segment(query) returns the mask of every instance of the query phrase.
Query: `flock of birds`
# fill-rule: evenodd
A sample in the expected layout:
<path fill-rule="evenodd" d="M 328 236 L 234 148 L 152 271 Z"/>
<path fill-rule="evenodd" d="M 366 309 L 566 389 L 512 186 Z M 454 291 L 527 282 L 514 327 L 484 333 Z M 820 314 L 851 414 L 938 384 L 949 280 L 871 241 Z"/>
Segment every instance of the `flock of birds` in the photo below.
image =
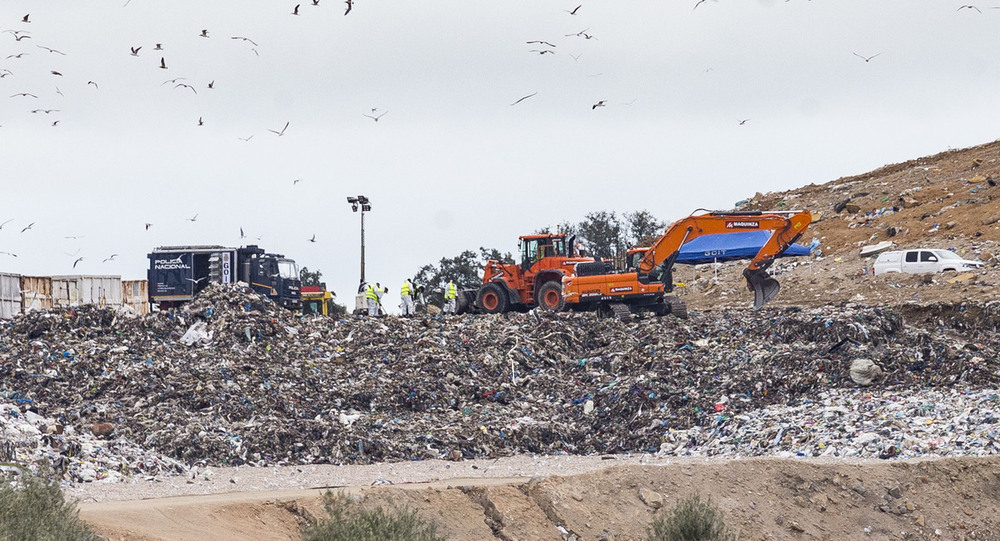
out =
<path fill-rule="evenodd" d="M 16 84 L 19 61 L 25 57 L 38 52 L 48 57 L 66 57 L 68 53 L 41 43 L 35 43 L 36 36 L 29 29 L 43 28 L 29 13 L 20 18 L 19 27 L 0 30 L 0 41 L 6 35 L 20 49 L 0 58 L 0 83 Z M 167 70 L 173 66 L 167 63 L 167 46 L 163 43 L 156 43 L 151 47 L 141 44 L 132 45 L 121 53 L 136 57 L 147 57 L 152 52 L 154 59 L 158 58 L 157 68 Z M 184 77 L 173 77 L 162 82 L 161 86 L 170 85 L 174 90 L 189 91 L 196 96 L 201 91 L 213 91 L 216 87 L 216 80 L 211 80 L 196 84 Z M 559 39 L 548 38 L 525 40 L 527 53 L 542 56 L 557 55 Z M 37 90 L 31 91 L 18 89 L 8 95 L 9 99 L 41 103 L 52 97 Z M 596 42 L 600 40 L 588 27 L 562 35 L 562 40 L 589 42 Z M 34 115 L 56 115 L 62 110 L 55 106 L 43 105 L 24 109 Z M 254 55 L 259 56 L 257 41 L 244 35 L 233 35 L 228 38 L 245 44 Z M 390 111 L 373 107 L 360 114 L 377 123 Z M 587 10 L 582 3 L 564 10 L 568 17 L 576 18 L 586 14 Z M 282 137 L 288 132 L 291 122 L 286 120 L 284 126 L 266 129 L 276 137 Z M 511 108 L 539 95 L 537 90 L 520 97 L 510 103 Z M 213 35 L 208 28 L 192 31 L 192 37 L 212 39 Z M 609 107 L 610 99 L 599 99 L 592 102 L 591 111 Z M 883 53 L 863 54 L 851 53 L 866 63 L 870 63 Z M 977 5 L 966 4 L 958 7 L 957 11 L 972 11 L 984 13 Z M 303 15 L 302 4 L 295 4 L 289 13 L 296 18 Z M 355 0 L 345 0 L 344 16 L 352 12 Z M 88 80 L 85 87 L 93 87 L 93 92 L 100 91 L 98 81 Z M 60 69 L 48 69 L 49 75 L 58 78 L 64 77 Z M 30 232 L 35 223 L 31 222 L 20 229 L 21 235 Z M 750 123 L 750 118 L 741 118 L 736 120 L 738 127 Z M 207 123 L 203 115 L 198 117 L 195 126 L 203 126 Z M 255 134 L 237 138 L 243 142 L 251 142 Z M 696 10 L 708 0 L 697 0 L 692 7 Z M 72 263 L 73 269 L 85 259 L 78 256 Z M 53 127 L 59 126 L 61 119 L 55 118 L 49 121 Z M 18 257 L 15 253 L 0 250 L 0 255 Z M 57 84 L 53 95 L 65 96 Z M 0 224 L 0 234 L 4 233 L 2 227 L 14 221 L 10 219 Z M 105 263 L 113 261 L 117 254 L 101 259 Z M 322 0 L 309 0 L 311 6 L 318 7 Z M 154 224 L 145 221 L 144 228 L 147 232 Z M 574 61 L 579 61 L 582 54 L 570 55 Z M 318 242 L 314 233 L 307 241 L 313 243 Z M 241 240 L 246 237 L 242 226 L 239 231 Z M 292 186 L 302 182 L 301 178 L 292 180 Z M 194 223 L 199 215 L 195 215 L 187 220 Z M 991 6 L 985 9 L 1000 9 L 1000 6 Z M 631 105 L 631 101 L 621 105 Z"/>

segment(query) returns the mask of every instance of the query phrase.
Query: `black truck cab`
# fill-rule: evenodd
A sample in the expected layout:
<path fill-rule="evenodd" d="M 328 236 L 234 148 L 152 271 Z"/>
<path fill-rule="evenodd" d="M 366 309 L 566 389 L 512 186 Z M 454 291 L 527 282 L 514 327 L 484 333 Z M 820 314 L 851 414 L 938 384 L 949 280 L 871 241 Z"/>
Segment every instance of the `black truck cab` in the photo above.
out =
<path fill-rule="evenodd" d="M 257 292 L 270 298 L 280 305 L 291 310 L 298 310 L 301 306 L 301 285 L 295 261 L 280 254 L 271 254 L 256 245 L 234 248 L 215 245 L 171 246 L 155 248 L 148 256 L 151 264 L 147 273 L 150 303 L 166 308 L 177 306 L 190 300 L 210 283 L 228 283 L 244 282 Z"/>

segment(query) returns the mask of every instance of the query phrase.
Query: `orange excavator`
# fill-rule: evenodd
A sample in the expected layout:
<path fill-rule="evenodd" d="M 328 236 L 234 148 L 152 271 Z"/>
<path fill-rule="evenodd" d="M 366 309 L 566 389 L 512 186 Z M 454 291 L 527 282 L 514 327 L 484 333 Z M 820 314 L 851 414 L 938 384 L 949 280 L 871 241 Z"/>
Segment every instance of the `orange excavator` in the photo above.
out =
<path fill-rule="evenodd" d="M 671 313 L 683 318 L 687 317 L 686 305 L 679 297 L 665 295 L 673 290 L 672 269 L 684 244 L 702 235 L 734 233 L 753 231 L 773 231 L 770 237 L 761 247 L 743 273 L 749 289 L 754 292 L 754 309 L 759 308 L 774 298 L 780 290 L 780 284 L 766 272 L 773 260 L 799 239 L 811 222 L 811 214 L 807 211 L 758 211 L 736 212 L 717 211 L 693 215 L 677 221 L 639 257 L 639 250 L 625 271 L 618 272 L 607 268 L 607 262 L 577 263 L 574 275 L 563 277 L 563 305 L 555 308 L 596 309 L 600 317 L 623 317 L 646 310 L 660 316 Z"/>

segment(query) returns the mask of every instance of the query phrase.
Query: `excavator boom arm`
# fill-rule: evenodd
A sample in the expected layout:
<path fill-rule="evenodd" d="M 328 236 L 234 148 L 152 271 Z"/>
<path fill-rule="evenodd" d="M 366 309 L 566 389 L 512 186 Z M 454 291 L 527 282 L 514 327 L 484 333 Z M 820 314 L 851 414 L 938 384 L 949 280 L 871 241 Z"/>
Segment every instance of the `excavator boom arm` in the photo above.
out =
<path fill-rule="evenodd" d="M 697 237 L 711 234 L 766 230 L 775 231 L 753 258 L 744 273 L 748 286 L 755 294 L 755 309 L 774 298 L 780 288 L 778 282 L 769 276 L 765 270 L 773 260 L 796 241 L 804 232 L 811 222 L 811 214 L 806 211 L 782 211 L 756 212 L 714 212 L 686 217 L 672 224 L 647 252 L 638 265 L 638 273 L 647 275 L 662 266 L 661 276 L 667 276 L 683 245 Z"/>

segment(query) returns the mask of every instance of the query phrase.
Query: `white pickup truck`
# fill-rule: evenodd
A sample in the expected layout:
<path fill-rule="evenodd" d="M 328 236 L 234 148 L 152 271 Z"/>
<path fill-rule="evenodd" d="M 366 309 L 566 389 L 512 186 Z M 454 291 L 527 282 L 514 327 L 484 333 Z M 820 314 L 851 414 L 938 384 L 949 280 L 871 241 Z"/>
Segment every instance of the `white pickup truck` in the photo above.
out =
<path fill-rule="evenodd" d="M 901 273 L 931 273 L 947 271 L 962 271 L 980 268 L 984 264 L 980 261 L 966 260 L 956 253 L 943 249 L 907 249 L 880 253 L 873 266 L 873 274 L 877 275 L 894 272 Z"/>

